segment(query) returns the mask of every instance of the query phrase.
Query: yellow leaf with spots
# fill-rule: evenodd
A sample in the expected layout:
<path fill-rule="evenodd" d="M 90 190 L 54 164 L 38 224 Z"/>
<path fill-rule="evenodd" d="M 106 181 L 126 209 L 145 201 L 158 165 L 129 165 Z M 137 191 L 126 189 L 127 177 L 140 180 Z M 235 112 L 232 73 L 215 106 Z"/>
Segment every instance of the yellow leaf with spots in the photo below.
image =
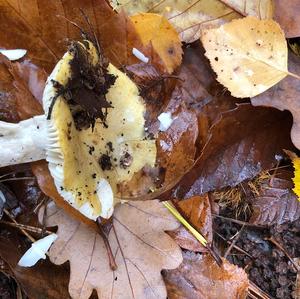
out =
<path fill-rule="evenodd" d="M 154 50 L 159 57 L 163 63 L 163 67 L 168 71 L 166 72 L 171 73 L 181 64 L 182 56 L 183 52 L 181 46 L 181 42 L 178 34 L 174 27 L 169 23 L 167 19 L 162 16 L 155 14 L 146 13 L 142 13 L 131 17 L 131 19 L 137 32 L 140 37 L 143 44 L 145 46 L 152 44 Z M 155 59 L 155 56 L 150 58 Z"/>
<path fill-rule="evenodd" d="M 235 20 L 216 29 L 211 29 L 204 32 L 201 38 L 203 44 L 206 51 L 205 55 L 209 58 L 212 68 L 217 74 L 217 80 L 227 88 L 233 96 L 241 98 L 256 96 L 273 86 L 289 74 L 287 61 L 288 55 L 287 45 L 284 34 L 279 25 L 274 20 L 260 20 L 254 17 L 246 17 L 246 18 Z"/>

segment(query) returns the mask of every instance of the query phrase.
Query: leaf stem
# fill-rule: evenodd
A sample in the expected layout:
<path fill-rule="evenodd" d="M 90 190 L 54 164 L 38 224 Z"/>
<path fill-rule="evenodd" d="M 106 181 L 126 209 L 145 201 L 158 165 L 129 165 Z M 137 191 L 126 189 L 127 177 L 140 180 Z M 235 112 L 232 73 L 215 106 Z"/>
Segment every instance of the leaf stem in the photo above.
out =
<path fill-rule="evenodd" d="M 101 219 L 101 217 L 98 217 L 96 221 L 97 225 L 99 229 L 99 233 L 103 239 L 105 247 L 106 248 L 109 260 L 109 264 L 112 271 L 114 271 L 117 269 L 117 265 L 115 261 L 114 255 L 111 248 L 108 238 L 109 230 L 108 233 L 104 226 L 106 225 L 104 224 L 103 226 Z"/>

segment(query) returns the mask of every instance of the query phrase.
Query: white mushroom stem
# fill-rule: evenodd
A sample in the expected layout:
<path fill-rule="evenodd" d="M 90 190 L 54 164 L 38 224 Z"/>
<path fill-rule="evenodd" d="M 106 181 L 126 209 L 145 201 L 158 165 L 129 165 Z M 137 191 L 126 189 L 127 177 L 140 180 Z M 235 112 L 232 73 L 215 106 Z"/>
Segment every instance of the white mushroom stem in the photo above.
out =
<path fill-rule="evenodd" d="M 46 157 L 45 149 L 47 144 L 47 136 L 46 119 L 45 115 L 40 115 L 20 122 L 16 124 L 0 121 L 0 167 L 45 159 Z"/>

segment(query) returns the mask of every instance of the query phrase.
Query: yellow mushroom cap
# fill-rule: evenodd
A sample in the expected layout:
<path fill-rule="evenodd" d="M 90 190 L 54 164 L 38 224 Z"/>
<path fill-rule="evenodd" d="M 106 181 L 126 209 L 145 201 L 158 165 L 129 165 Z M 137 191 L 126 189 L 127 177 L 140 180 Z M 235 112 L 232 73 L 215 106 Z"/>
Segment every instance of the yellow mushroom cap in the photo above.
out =
<path fill-rule="evenodd" d="M 67 85 L 72 76 L 70 64 L 75 54 L 69 50 L 57 64 L 47 81 L 43 97 L 44 112 L 47 114 L 54 98 L 56 99 L 53 106 L 50 119 L 48 121 L 48 140 L 46 152 L 49 168 L 57 189 L 64 199 L 88 218 L 94 220 L 98 217 L 108 218 L 112 215 L 114 205 L 120 200 L 114 197 L 117 191 L 119 183 L 130 180 L 135 173 L 142 169 L 145 165 L 154 166 L 156 158 L 156 151 L 155 140 L 148 140 L 145 135 L 144 120 L 145 106 L 139 94 L 137 86 L 123 73 L 110 64 L 107 69 L 109 73 L 116 76 L 116 81 L 108 90 L 106 98 L 113 108 L 107 108 L 107 117 L 104 125 L 100 119 L 96 120 L 94 127 L 78 130 L 74 121 L 71 110 L 63 93 L 59 94 L 55 86 L 57 82 L 63 87 Z M 92 67 L 97 65 L 99 57 L 95 48 L 91 42 L 77 43 L 86 53 Z"/>

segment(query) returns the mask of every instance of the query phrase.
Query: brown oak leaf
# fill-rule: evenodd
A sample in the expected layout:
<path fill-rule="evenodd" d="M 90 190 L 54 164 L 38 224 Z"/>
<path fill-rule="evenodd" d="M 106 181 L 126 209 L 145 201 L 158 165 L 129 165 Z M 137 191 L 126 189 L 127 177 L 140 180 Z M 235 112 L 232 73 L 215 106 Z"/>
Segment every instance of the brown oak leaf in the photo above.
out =
<path fill-rule="evenodd" d="M 63 210 L 59 209 L 53 204 L 48 206 L 46 222 L 49 226 L 58 226 L 58 238 L 51 248 L 49 255 L 52 262 L 56 264 L 61 264 L 69 260 L 71 269 L 69 291 L 72 298 L 89 298 L 94 288 L 97 290 L 99 298 L 129 299 L 134 298 L 144 299 L 157 298 L 166 299 L 166 289 L 160 273 L 162 269 L 175 269 L 182 261 L 181 251 L 176 244 L 164 231 L 178 228 L 178 223 L 162 204 L 157 201 L 124 203 L 117 207 L 114 214 L 113 226 L 109 235 L 109 240 L 118 268 L 115 272 L 110 269 L 106 251 L 102 239 L 98 233 L 84 224 L 68 216 Z"/>

